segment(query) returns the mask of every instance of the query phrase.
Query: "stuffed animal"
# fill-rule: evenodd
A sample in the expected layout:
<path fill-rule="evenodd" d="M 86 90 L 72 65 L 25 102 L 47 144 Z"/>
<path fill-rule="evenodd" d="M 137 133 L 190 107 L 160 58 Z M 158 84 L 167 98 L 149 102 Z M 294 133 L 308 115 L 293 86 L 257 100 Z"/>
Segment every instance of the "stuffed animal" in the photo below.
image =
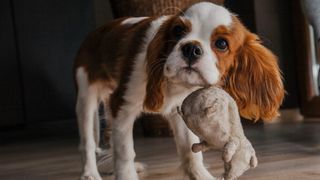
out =
<path fill-rule="evenodd" d="M 178 108 L 179 112 L 189 129 L 201 139 L 201 142 L 193 144 L 192 149 L 193 152 L 205 151 L 213 147 L 222 149 L 223 153 L 222 157 L 225 166 L 224 179 L 229 180 L 237 179 L 240 176 L 247 170 L 257 166 L 257 158 L 253 147 L 244 134 L 240 119 L 236 102 L 233 99 L 227 92 L 217 87 L 210 87 L 197 90 L 191 94 L 184 100 L 180 109 Z"/>

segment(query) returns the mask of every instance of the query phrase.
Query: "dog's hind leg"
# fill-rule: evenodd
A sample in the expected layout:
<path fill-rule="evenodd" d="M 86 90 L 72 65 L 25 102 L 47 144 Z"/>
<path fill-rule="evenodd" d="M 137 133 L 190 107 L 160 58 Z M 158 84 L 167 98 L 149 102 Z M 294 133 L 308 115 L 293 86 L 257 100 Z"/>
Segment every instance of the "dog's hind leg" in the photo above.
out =
<path fill-rule="evenodd" d="M 94 114 L 94 136 L 96 147 L 96 153 L 98 154 L 102 151 L 100 147 L 99 148 L 100 142 L 100 120 L 99 111 L 99 107 L 97 107 L 97 109 Z"/>
<path fill-rule="evenodd" d="M 98 160 L 97 162 L 99 170 L 102 173 L 108 174 L 112 174 L 114 173 L 113 160 L 113 149 L 112 130 L 112 126 L 113 122 L 109 105 L 109 96 L 105 96 L 103 99 L 105 111 L 104 114 L 105 116 L 106 126 L 104 130 L 104 138 L 103 136 L 106 146 L 107 144 L 107 149 L 103 149 L 100 154 L 99 152 L 98 154 Z M 138 173 L 145 171 L 146 167 L 146 164 L 140 162 L 136 162 L 134 163 L 137 174 Z M 107 90 L 103 91 L 106 92 Z"/>
<path fill-rule="evenodd" d="M 109 98 L 111 93 L 109 93 L 101 98 L 103 103 L 104 109 L 104 118 L 106 126 L 105 127 L 103 133 L 104 133 L 102 137 L 103 139 L 104 144 L 106 145 L 106 149 L 103 149 L 100 153 L 96 154 L 98 155 L 98 162 L 97 160 L 98 167 L 100 172 L 108 174 L 112 174 L 114 169 L 113 166 L 113 152 L 111 132 L 112 130 L 112 117 L 109 108 Z M 112 92 L 111 89 L 105 89 L 104 92 L 108 92 L 108 91 Z"/>
<path fill-rule="evenodd" d="M 96 162 L 96 151 L 98 146 L 96 142 L 94 128 L 95 130 L 95 117 L 98 109 L 98 90 L 94 85 L 90 85 L 88 79 L 87 74 L 83 68 L 78 68 L 77 71 L 76 78 L 78 89 L 78 94 L 77 99 L 76 110 L 79 128 L 80 140 L 80 149 L 82 153 L 83 169 L 83 173 L 80 180 L 102 180 L 98 172 Z"/>

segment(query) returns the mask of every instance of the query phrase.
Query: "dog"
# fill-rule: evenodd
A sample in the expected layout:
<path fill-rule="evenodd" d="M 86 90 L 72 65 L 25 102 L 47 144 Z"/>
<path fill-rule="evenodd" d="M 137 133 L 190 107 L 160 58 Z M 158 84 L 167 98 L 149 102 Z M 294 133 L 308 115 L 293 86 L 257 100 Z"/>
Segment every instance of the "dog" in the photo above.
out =
<path fill-rule="evenodd" d="M 278 65 L 276 56 L 269 50 L 262 45 L 257 35 L 249 32 L 236 16 L 223 7 L 207 2 L 202 2 L 191 5 L 175 15 L 152 17 L 135 17 L 118 19 L 97 29 L 89 35 L 82 44 L 76 57 L 74 67 L 77 90 L 77 97 L 76 110 L 80 135 L 80 149 L 82 153 L 83 165 L 83 172 L 80 179 L 101 180 L 96 163 L 96 154 L 102 153 L 99 147 L 99 134 L 98 109 L 99 102 L 104 104 L 111 136 L 110 141 L 115 176 L 117 180 L 135 180 L 139 178 L 135 168 L 135 153 L 133 143 L 133 125 L 135 120 L 142 112 L 162 114 L 168 121 L 173 131 L 183 169 L 190 179 L 214 179 L 203 164 L 203 158 L 201 153 L 192 153 L 191 148 L 192 144 L 199 142 L 198 138 L 189 130 L 177 112 L 177 108 L 190 93 L 200 88 L 218 84 L 236 100 L 241 116 L 252 119 L 272 119 L 278 115 L 278 109 L 283 99 L 284 91 L 281 74 Z"/>

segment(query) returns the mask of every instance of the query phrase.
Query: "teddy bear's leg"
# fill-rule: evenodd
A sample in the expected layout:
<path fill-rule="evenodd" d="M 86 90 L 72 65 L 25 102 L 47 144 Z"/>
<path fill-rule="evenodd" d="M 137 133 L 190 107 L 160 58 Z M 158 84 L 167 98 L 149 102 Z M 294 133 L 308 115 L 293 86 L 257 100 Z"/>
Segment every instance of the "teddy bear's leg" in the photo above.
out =
<path fill-rule="evenodd" d="M 229 162 L 225 162 L 225 172 L 224 176 L 226 180 L 231 180 L 235 179 L 240 176 L 249 169 L 252 168 L 256 167 L 258 162 L 256 157 L 255 152 L 251 145 L 249 146 L 242 146 L 243 145 L 242 143 L 241 146 L 236 151 L 236 152 L 233 156 L 231 161 Z"/>
<path fill-rule="evenodd" d="M 224 162 L 224 173 L 222 177 L 224 177 L 224 179 L 228 179 L 229 174 L 231 167 L 231 163 L 229 162 Z"/>
<path fill-rule="evenodd" d="M 244 168 L 240 166 L 242 165 L 238 166 L 235 166 L 234 163 L 229 162 L 225 162 L 224 165 L 225 173 L 224 171 L 223 178 L 225 180 L 237 180 L 237 178 L 241 176 L 247 169 L 248 168 Z"/>
<path fill-rule="evenodd" d="M 224 175 L 224 180 L 237 180 L 237 177 L 235 176 L 230 175 L 226 175 L 225 177 Z"/>
<path fill-rule="evenodd" d="M 241 143 L 245 145 L 242 147 L 245 147 L 245 153 L 247 154 L 246 157 L 250 157 L 250 159 L 248 159 L 249 166 L 252 168 L 255 168 L 258 164 L 258 162 L 255 151 L 251 143 L 246 139 L 244 139 L 246 140 Z"/>
<path fill-rule="evenodd" d="M 232 158 L 232 157 L 235 153 L 239 145 L 239 139 L 237 138 L 231 138 L 231 140 L 224 146 L 222 159 L 223 159 L 224 162 L 230 162 Z"/>
<path fill-rule="evenodd" d="M 173 131 L 178 153 L 182 162 L 182 167 L 186 174 L 188 175 L 190 179 L 195 180 L 215 180 L 216 178 L 214 177 L 208 172 L 203 163 L 203 157 L 201 152 L 196 153 L 192 152 L 191 147 L 194 143 L 198 143 L 200 139 L 189 130 L 181 117 L 177 112 L 176 112 L 167 117 L 167 118 L 171 127 Z"/>
<path fill-rule="evenodd" d="M 229 168 L 227 172 L 226 170 L 224 176 L 225 180 L 235 180 L 239 177 L 246 171 L 251 167 L 248 166 L 240 163 L 225 163 L 228 164 L 228 168 Z"/>

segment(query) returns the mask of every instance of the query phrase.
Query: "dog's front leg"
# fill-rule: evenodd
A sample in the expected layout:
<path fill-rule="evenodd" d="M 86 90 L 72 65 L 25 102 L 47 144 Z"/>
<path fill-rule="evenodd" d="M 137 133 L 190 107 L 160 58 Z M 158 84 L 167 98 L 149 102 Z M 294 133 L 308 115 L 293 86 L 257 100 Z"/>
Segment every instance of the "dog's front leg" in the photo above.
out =
<path fill-rule="evenodd" d="M 134 161 L 135 155 L 133 140 L 133 127 L 134 121 L 140 112 L 136 109 L 128 105 L 122 107 L 117 116 L 113 122 L 112 132 L 114 149 L 114 160 L 115 174 L 116 180 L 139 180 L 137 173 L 135 169 Z"/>
<path fill-rule="evenodd" d="M 178 153 L 181 159 L 182 163 L 182 167 L 185 172 L 189 177 L 190 179 L 201 180 L 211 180 L 215 179 L 207 170 L 204 166 L 203 164 L 203 160 L 202 153 L 200 152 L 196 153 L 192 152 L 191 148 L 194 143 L 198 143 L 199 142 L 199 138 L 190 131 L 187 127 L 180 115 L 176 112 L 174 112 L 168 116 L 168 118 L 170 125 L 173 130 L 175 138 Z"/>

